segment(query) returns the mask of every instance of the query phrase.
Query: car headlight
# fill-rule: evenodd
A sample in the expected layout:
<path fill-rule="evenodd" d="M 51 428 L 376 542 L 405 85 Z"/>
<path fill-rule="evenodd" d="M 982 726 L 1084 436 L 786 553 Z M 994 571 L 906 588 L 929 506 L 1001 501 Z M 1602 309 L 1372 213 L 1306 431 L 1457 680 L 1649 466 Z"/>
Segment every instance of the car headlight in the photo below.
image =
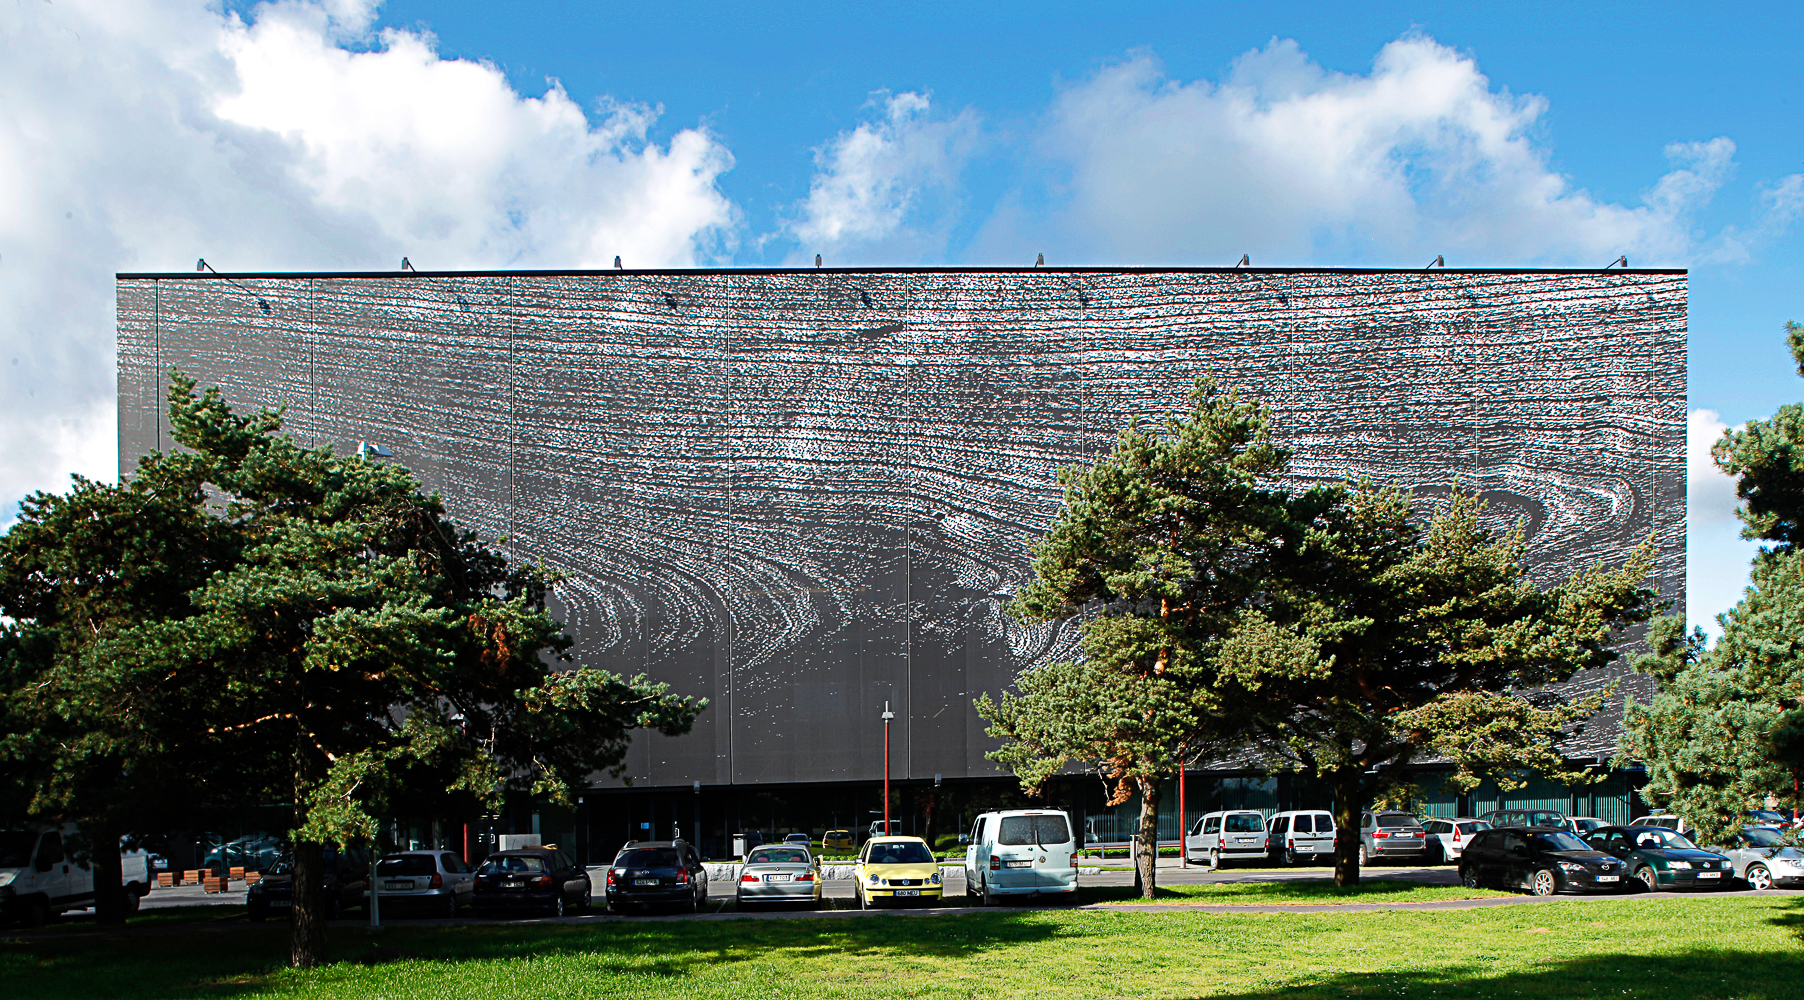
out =
<path fill-rule="evenodd" d="M 1584 865 L 1576 863 L 1563 861 L 1558 863 L 1558 867 L 1566 872 L 1577 873 L 1583 873 L 1586 869 Z"/>
<path fill-rule="evenodd" d="M 880 880 L 878 875 L 873 874 L 869 876 L 869 884 L 874 885 L 878 885 Z"/>
<path fill-rule="evenodd" d="M 1668 867 L 1674 869 L 1679 869 L 1688 870 L 1693 867 L 1691 863 L 1687 861 L 1672 860 L 1667 862 Z"/>
<path fill-rule="evenodd" d="M 937 871 L 929 877 L 928 882 L 930 884 L 936 885 L 941 884 L 941 876 Z"/>

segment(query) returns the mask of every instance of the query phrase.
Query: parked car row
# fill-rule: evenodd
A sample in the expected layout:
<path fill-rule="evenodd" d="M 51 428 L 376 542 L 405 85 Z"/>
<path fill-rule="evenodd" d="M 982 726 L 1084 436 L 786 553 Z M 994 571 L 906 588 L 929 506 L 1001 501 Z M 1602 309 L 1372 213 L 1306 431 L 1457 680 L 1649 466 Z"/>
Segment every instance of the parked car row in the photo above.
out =
<path fill-rule="evenodd" d="M 1525 889 L 1541 896 L 1570 891 L 1720 889 L 1739 880 L 1759 890 L 1783 881 L 1804 882 L 1804 861 L 1794 849 L 1780 849 L 1780 833 L 1762 828 L 1745 828 L 1730 847 L 1705 850 L 1677 830 L 1655 825 L 1603 826 L 1586 837 L 1552 825 L 1499 827 L 1480 832 L 1468 843 L 1458 865 L 1465 885 Z"/>
<path fill-rule="evenodd" d="M 466 904 L 479 916 L 526 910 L 562 916 L 569 909 L 587 909 L 592 895 L 588 872 L 556 848 L 528 848 L 493 853 L 473 870 L 457 854 L 446 851 L 407 851 L 383 856 L 377 859 L 375 874 L 377 903 L 388 914 L 454 917 Z M 326 918 L 339 919 L 350 909 L 369 910 L 371 905 L 369 856 L 359 848 L 340 850 L 328 847 L 322 853 L 321 887 Z M 260 920 L 292 913 L 294 893 L 294 859 L 286 850 L 245 893 L 249 919 Z"/>

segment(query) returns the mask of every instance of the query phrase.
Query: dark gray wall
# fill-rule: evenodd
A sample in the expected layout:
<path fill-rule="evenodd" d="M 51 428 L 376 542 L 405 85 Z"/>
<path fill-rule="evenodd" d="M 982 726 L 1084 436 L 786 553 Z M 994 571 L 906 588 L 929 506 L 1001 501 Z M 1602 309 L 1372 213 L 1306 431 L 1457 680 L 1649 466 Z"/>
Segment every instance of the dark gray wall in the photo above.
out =
<path fill-rule="evenodd" d="M 162 409 L 164 371 L 176 365 L 240 406 L 285 404 L 295 437 L 350 453 L 360 439 L 383 443 L 466 523 L 570 574 L 558 595 L 582 663 L 649 675 L 714 702 L 691 737 L 640 739 L 629 757 L 635 782 L 657 784 L 865 779 L 881 775 L 881 706 L 894 705 L 894 771 L 900 778 L 994 774 L 971 698 L 1069 647 L 1070 632 L 1017 626 L 999 610 L 1027 568 L 1024 537 L 1043 529 L 1057 506 L 1056 468 L 1103 450 L 1126 418 L 1168 413 L 1204 371 L 1274 404 L 1300 480 L 1366 475 L 1432 492 L 1461 482 L 1488 495 L 1500 524 L 1527 518 L 1536 568 L 1549 579 L 1659 534 L 1659 588 L 1676 600 L 1683 592 L 1686 279 L 1683 272 L 1305 272 L 1017 270 L 287 275 L 121 275 L 118 282 L 120 470 L 169 442 Z M 1614 728 L 1593 728 L 1601 748 Z"/>

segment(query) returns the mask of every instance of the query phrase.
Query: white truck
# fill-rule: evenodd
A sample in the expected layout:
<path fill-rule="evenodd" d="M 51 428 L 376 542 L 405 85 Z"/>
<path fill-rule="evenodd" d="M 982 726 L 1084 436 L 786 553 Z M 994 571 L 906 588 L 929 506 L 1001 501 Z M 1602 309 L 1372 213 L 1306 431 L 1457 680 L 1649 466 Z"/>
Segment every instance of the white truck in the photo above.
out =
<path fill-rule="evenodd" d="M 41 925 L 57 913 L 94 906 L 95 897 L 93 871 L 72 859 L 63 840 L 72 827 L 59 830 L 0 830 L 0 918 L 22 921 L 30 925 Z M 127 891 L 125 900 L 128 912 L 135 912 L 140 900 L 151 888 L 146 854 L 140 850 L 122 854 L 122 883 Z"/>

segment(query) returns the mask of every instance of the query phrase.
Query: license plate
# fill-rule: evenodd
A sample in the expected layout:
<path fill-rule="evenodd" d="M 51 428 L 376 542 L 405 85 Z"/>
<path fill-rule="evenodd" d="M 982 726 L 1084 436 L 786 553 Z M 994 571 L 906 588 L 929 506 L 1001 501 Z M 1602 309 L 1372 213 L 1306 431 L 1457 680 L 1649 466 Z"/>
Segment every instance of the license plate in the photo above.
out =
<path fill-rule="evenodd" d="M 1723 874 L 1719 871 L 1709 871 L 1707 872 L 1699 872 L 1696 878 L 1707 879 L 1721 878 Z"/>
<path fill-rule="evenodd" d="M 1019 861 L 1006 861 L 1006 866 L 1010 868 L 1030 868 L 1034 863 L 1030 860 L 1021 860 Z"/>
<path fill-rule="evenodd" d="M 1240 838 L 1236 838 L 1237 842 L 1243 844 L 1252 844 L 1257 842 L 1257 838 L 1242 837 Z"/>
<path fill-rule="evenodd" d="M 411 891 L 414 887 L 414 883 L 410 881 L 388 881 L 383 884 L 384 890 L 397 891 Z"/>
<path fill-rule="evenodd" d="M 1597 876 L 1596 881 L 1601 883 L 1608 882 L 1616 882 L 1620 880 L 1621 876 L 1617 875 L 1600 875 L 1602 876 Z"/>
<path fill-rule="evenodd" d="M 268 904 L 269 908 L 274 909 L 287 909 L 292 907 L 292 900 L 271 900 Z"/>
<path fill-rule="evenodd" d="M 655 886 L 660 884 L 658 879 L 652 878 L 654 879 L 635 879 L 633 884 L 640 886 Z"/>
<path fill-rule="evenodd" d="M 505 881 L 501 883 L 501 887 L 505 889 L 517 889 L 524 888 L 526 882 L 522 881 Z"/>
<path fill-rule="evenodd" d="M 764 876 L 765 882 L 789 882 L 793 881 L 793 876 L 788 874 L 772 874 Z"/>
<path fill-rule="evenodd" d="M 898 889 L 893 893 L 897 896 L 919 896 L 922 892 L 917 889 Z"/>

